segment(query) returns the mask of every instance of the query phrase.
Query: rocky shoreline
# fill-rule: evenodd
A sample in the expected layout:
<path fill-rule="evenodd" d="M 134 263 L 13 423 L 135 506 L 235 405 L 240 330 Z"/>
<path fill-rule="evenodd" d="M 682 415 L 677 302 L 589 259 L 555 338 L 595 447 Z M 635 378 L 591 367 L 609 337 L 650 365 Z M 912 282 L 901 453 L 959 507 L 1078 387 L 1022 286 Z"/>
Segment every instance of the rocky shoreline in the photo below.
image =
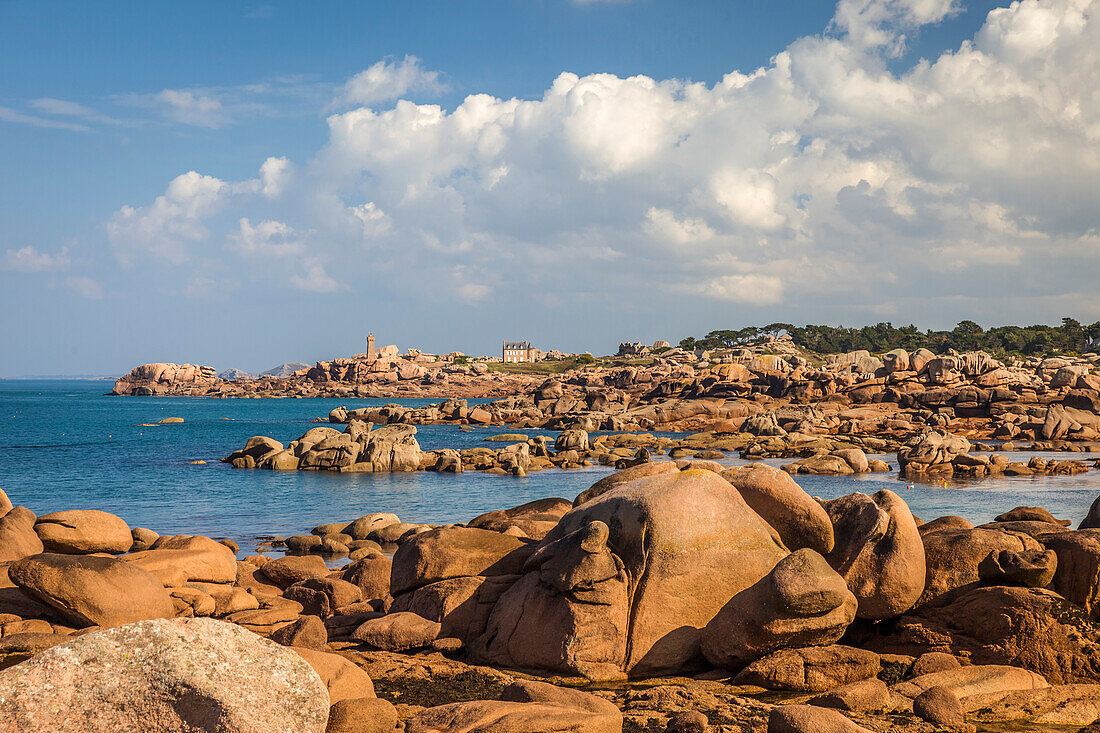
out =
<path fill-rule="evenodd" d="M 6 570 L 0 596 L 0 722 L 3 729 L 138 730 L 153 715 L 169 730 L 192 730 L 194 715 L 218 713 L 220 722 L 203 730 L 394 731 L 923 731 L 988 729 L 1093 730 L 1100 711 L 1100 506 L 1095 505 L 1076 530 L 1040 507 L 1014 507 L 981 527 L 953 515 L 922 521 L 890 490 L 815 501 L 787 472 L 761 464 L 735 468 L 701 460 L 644 462 L 604 477 L 574 499 L 550 498 L 489 512 L 458 526 L 408 524 L 388 513 L 314 527 L 313 532 L 268 543 L 269 552 L 238 559 L 236 544 L 200 536 L 161 536 L 98 510 L 69 510 L 39 516 L 2 499 L 0 558 Z M 910 464 L 956 465 L 942 439 L 910 449 Z M 65 704 L 41 698 L 43 681 L 51 680 Z M 219 673 L 215 684 L 195 677 L 208 664 Z M 320 556 L 346 554 L 346 561 L 332 568 Z"/>

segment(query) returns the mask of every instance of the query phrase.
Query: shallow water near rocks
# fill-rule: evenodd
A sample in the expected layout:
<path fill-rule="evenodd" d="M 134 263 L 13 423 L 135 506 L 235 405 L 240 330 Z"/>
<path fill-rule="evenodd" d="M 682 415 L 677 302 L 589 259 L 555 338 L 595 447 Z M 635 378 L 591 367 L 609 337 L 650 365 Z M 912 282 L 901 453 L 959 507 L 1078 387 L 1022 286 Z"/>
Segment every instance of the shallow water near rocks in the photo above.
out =
<path fill-rule="evenodd" d="M 198 533 L 234 539 L 246 550 L 257 536 L 304 533 L 317 524 L 353 519 L 369 512 L 394 512 L 404 521 L 432 523 L 464 522 L 483 512 L 550 496 L 571 498 L 612 470 L 604 467 L 534 472 L 523 479 L 470 472 L 458 475 L 421 472 L 410 474 L 354 474 L 236 470 L 218 461 L 258 433 L 286 443 L 298 437 L 336 406 L 359 407 L 397 402 L 415 407 L 439 400 L 246 399 L 241 400 L 177 397 L 108 397 L 109 381 L 0 381 L 0 486 L 16 502 L 40 514 L 64 509 L 97 508 L 117 514 L 133 526 L 144 526 L 162 533 Z M 1100 470 L 1074 476 L 1001 477 L 936 485 L 913 484 L 892 473 L 850 477 L 800 476 L 795 479 L 811 494 L 829 499 L 857 491 L 869 494 L 884 488 L 897 492 L 923 520 L 954 513 L 980 524 L 1017 505 L 1043 506 L 1076 526 L 1100 492 Z M 456 426 L 418 426 L 418 439 L 424 450 L 504 445 L 484 442 L 484 438 L 511 430 L 499 427 L 464 430 Z M 1045 457 L 1093 459 L 1089 453 L 1041 453 Z M 182 417 L 185 423 L 142 427 L 167 417 Z M 555 436 L 554 431 L 522 430 L 523 434 Z M 1012 453 L 1013 460 L 1026 460 L 1034 453 Z M 732 465 L 746 463 L 733 457 L 721 461 Z M 779 459 L 766 461 L 777 466 L 790 461 Z M 896 468 L 893 456 L 881 456 Z"/>

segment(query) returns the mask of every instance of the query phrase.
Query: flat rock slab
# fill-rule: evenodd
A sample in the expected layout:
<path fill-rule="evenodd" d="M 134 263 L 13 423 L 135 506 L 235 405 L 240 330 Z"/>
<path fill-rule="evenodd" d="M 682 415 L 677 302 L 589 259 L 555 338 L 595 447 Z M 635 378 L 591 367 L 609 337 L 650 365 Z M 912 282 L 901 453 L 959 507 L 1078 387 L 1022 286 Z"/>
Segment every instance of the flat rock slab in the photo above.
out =
<path fill-rule="evenodd" d="M 149 620 L 89 634 L 57 646 L 0 673 L 0 730 L 63 733 L 106 731 L 113 733 L 144 733 L 153 729 L 161 733 L 267 733 L 271 731 L 324 732 L 330 701 L 324 684 L 308 663 L 291 650 L 261 638 L 238 626 L 209 619 Z"/>

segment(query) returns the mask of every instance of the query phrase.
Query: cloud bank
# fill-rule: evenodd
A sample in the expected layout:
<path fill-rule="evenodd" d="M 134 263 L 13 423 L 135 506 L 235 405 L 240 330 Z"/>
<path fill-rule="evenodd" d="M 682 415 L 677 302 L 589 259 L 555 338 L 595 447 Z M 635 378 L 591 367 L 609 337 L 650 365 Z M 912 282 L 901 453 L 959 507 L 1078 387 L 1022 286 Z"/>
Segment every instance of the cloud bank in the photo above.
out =
<path fill-rule="evenodd" d="M 180 174 L 153 202 L 122 207 L 107 225 L 115 256 L 126 265 L 148 258 L 167 263 L 190 281 L 196 261 L 228 274 L 246 261 L 267 263 L 254 271 L 269 283 L 336 299 L 362 292 L 481 306 L 533 301 L 573 320 L 602 309 L 675 310 L 687 324 L 701 314 L 790 312 L 812 321 L 892 316 L 914 321 L 938 313 L 1000 321 L 1069 313 L 1100 318 L 1096 287 L 1100 241 L 1100 0 L 1022 0 L 991 12 L 974 38 L 934 59 L 914 62 L 899 73 L 889 65 L 915 32 L 958 11 L 956 0 L 842 0 L 823 35 L 797 39 L 759 70 L 731 71 L 715 84 L 562 72 L 538 99 L 502 99 L 474 93 L 452 110 L 402 99 L 406 94 L 437 94 L 443 83 L 413 57 L 383 61 L 349 80 L 333 99 L 326 144 L 309 159 L 292 163 L 274 150 L 255 180 L 227 181 L 195 171 Z M 217 120 L 217 109 L 182 97 L 168 102 Z"/>

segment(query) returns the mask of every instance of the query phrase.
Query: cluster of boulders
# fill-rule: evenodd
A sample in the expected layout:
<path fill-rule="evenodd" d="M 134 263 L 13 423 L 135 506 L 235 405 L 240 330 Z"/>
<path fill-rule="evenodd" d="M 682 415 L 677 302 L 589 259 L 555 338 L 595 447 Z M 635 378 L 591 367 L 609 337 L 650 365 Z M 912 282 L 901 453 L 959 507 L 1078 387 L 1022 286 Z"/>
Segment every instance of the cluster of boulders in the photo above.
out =
<path fill-rule="evenodd" d="M 933 430 L 909 440 L 898 452 L 897 456 L 902 475 L 919 479 L 946 477 L 979 477 L 995 475 L 1023 476 L 1038 474 L 1061 475 L 1073 475 L 1085 472 L 1089 469 L 1084 462 L 1076 460 L 1056 460 L 1033 456 L 1028 462 L 1016 461 L 997 453 L 987 455 L 971 452 L 973 446 L 966 438 L 940 430 Z"/>
<path fill-rule="evenodd" d="M 1100 499 L 1076 531 L 1040 507 L 1017 507 L 978 527 L 954 515 L 923 522 L 891 491 L 814 500 L 786 472 L 761 464 L 733 468 L 700 460 L 645 462 L 604 477 L 574 499 L 545 499 L 480 515 L 464 525 L 432 526 L 402 522 L 393 514 L 372 514 L 281 541 L 286 556 L 252 555 L 239 562 L 234 543 L 197 536 L 159 536 L 104 512 L 77 509 L 38 516 L 1 498 L 0 553 L 8 581 L 0 590 L 0 679 L 0 728 L 71 731 L 97 729 L 141 730 L 141 721 L 162 720 L 163 729 L 349 731 L 415 731 L 621 731 L 628 720 L 638 729 L 707 731 L 708 719 L 731 720 L 715 730 L 820 731 L 893 730 L 891 719 L 966 726 L 968 721 L 1028 721 L 1040 725 L 1089 725 L 1100 715 Z M 506 669 L 589 680 L 586 692 L 517 676 Z M 352 552 L 347 563 L 332 569 L 316 554 L 339 546 Z M 671 686 L 634 689 L 623 681 L 678 674 Z M 753 690 L 784 691 L 787 704 L 752 699 Z"/>
<path fill-rule="evenodd" d="M 397 355 L 395 347 L 392 352 L 385 350 L 369 358 L 365 355 L 317 362 L 314 366 L 278 374 L 249 375 L 232 369 L 216 375 L 212 367 L 158 363 L 141 365 L 116 381 L 111 394 L 128 396 L 172 395 L 205 396 L 223 398 L 296 397 L 326 397 L 367 398 L 389 396 L 423 397 L 452 395 L 475 397 L 505 396 L 526 389 L 541 380 L 530 375 L 490 372 L 485 362 L 458 363 L 426 357 L 412 348 L 406 355 Z"/>
<path fill-rule="evenodd" d="M 214 367 L 186 364 L 162 363 L 151 363 L 135 367 L 130 373 L 116 381 L 113 391 L 115 395 L 150 396 L 177 395 L 205 395 L 221 380 L 216 376 Z"/>

